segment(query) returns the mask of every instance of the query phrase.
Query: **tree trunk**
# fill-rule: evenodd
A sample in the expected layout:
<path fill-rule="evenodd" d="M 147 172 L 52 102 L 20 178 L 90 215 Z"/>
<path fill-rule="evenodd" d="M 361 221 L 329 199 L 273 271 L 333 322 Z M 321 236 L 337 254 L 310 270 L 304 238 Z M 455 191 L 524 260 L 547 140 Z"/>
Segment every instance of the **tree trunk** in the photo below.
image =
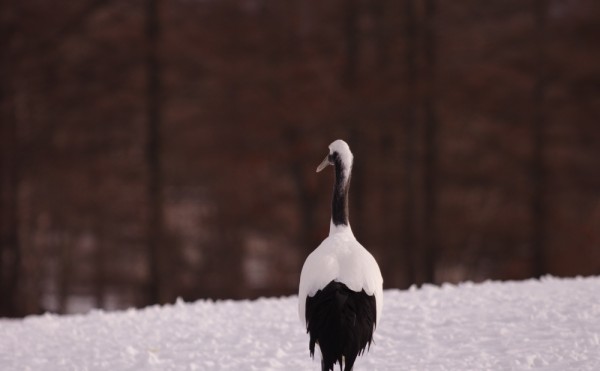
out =
<path fill-rule="evenodd" d="M 532 238 L 531 242 L 532 254 L 532 269 L 534 277 L 539 277 L 546 272 L 545 261 L 545 237 L 544 233 L 545 217 L 544 201 L 545 197 L 545 179 L 544 152 L 545 146 L 544 127 L 545 123 L 544 108 L 544 100 L 547 78 L 544 67 L 545 61 L 545 54 L 544 50 L 546 26 L 545 14 L 547 5 L 545 0 L 534 0 L 535 25 L 534 36 L 534 54 L 536 70 L 533 92 L 533 104 L 532 139 L 533 148 L 531 169 L 533 190 L 532 201 Z"/>
<path fill-rule="evenodd" d="M 435 283 L 436 279 L 437 241 L 436 225 L 437 195 L 436 175 L 437 171 L 437 135 L 438 125 L 435 107 L 435 68 L 436 58 L 435 53 L 436 49 L 435 36 L 435 0 L 427 0 L 425 6 L 424 43 L 424 71 L 426 78 L 426 86 L 423 104 L 425 118 L 425 169 L 424 190 L 425 194 L 424 217 L 425 234 L 424 249 L 424 261 L 425 281 Z"/>
<path fill-rule="evenodd" d="M 159 0 L 146 0 L 146 23 L 145 27 L 146 45 L 146 72 L 147 76 L 146 97 L 147 119 L 146 157 L 148 173 L 148 258 L 149 273 L 148 292 L 148 304 L 161 303 L 163 296 L 163 284 L 161 274 L 161 253 L 163 237 L 163 206 L 160 132 L 161 118 L 161 76 L 158 45 L 160 29 L 159 25 L 158 4 Z"/>
<path fill-rule="evenodd" d="M 60 248 L 61 249 L 60 260 L 57 265 L 60 269 L 58 279 L 59 279 L 58 286 L 58 311 L 62 314 L 66 314 L 68 310 L 68 299 L 71 291 L 72 273 L 72 260 L 73 250 L 72 252 L 73 242 L 68 230 L 68 228 L 62 232 Z"/>
<path fill-rule="evenodd" d="M 2 147 L 0 163 L 0 245 L 0 294 L 2 298 L 0 306 L 0 316 L 17 316 L 17 290 L 21 257 L 19 239 L 18 197 L 19 169 L 16 123 L 12 108 L 12 95 L 7 86 L 7 77 L 4 73 L 5 69 L 3 67 L 0 78 L 0 102 L 2 106 L 1 127 Z"/>
<path fill-rule="evenodd" d="M 404 111 L 404 124 L 406 129 L 404 137 L 404 168 L 405 172 L 404 181 L 404 222 L 402 227 L 403 237 L 402 255 L 405 262 L 405 276 L 406 282 L 409 286 L 416 281 L 414 265 L 415 233 L 415 222 L 416 216 L 415 203 L 414 172 L 416 132 L 416 115 L 415 111 L 416 103 L 415 97 L 417 93 L 416 79 L 417 71 L 416 63 L 417 53 L 417 38 L 415 5 L 414 0 L 404 0 L 405 15 L 406 59 L 406 107 Z"/>
<path fill-rule="evenodd" d="M 91 235 L 92 241 L 91 243 L 95 253 L 95 265 L 94 288 L 94 293 L 96 305 L 97 308 L 105 308 L 106 302 L 107 266 L 106 235 L 101 227 L 99 235 L 88 230 Z"/>
<path fill-rule="evenodd" d="M 18 291 L 21 262 L 21 253 L 19 235 L 19 208 L 18 197 L 20 173 L 19 148 L 17 129 L 17 119 L 15 113 L 13 83 L 13 72 L 7 48 L 0 48 L 0 138 L 2 138 L 0 153 L 0 298 L 0 316 L 12 317 L 21 315 L 18 303 Z M 0 27 L 0 45 L 10 45 L 10 40 L 12 36 L 12 25 L 3 18 Z"/>

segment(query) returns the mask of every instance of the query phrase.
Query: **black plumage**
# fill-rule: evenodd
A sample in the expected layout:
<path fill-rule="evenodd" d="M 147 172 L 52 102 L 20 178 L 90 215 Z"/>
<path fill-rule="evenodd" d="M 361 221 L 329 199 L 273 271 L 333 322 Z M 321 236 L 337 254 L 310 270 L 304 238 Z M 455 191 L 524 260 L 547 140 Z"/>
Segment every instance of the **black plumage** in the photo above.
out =
<path fill-rule="evenodd" d="M 349 226 L 349 204 L 348 199 L 351 173 L 344 175 L 344 168 L 340 157 L 338 153 L 334 152 L 329 158 L 335 169 L 335 178 L 332 202 L 332 223 L 337 226 L 342 225 Z"/>
<path fill-rule="evenodd" d="M 329 154 L 316 169 L 318 173 L 329 165 L 333 165 L 335 179 L 332 202 L 332 211 L 329 236 L 307 257 L 301 273 L 299 289 L 299 312 L 306 325 L 310 337 L 309 344 L 310 355 L 314 358 L 315 346 L 319 346 L 322 356 L 321 365 L 323 371 L 332 371 L 337 363 L 346 371 L 352 370 L 357 357 L 370 347 L 378 318 L 380 316 L 383 296 L 381 272 L 374 258 L 355 238 L 350 227 L 348 208 L 348 196 L 353 160 L 353 156 L 347 144 L 341 140 L 337 140 L 329 145 Z M 348 285 L 357 290 L 351 290 Z"/>
<path fill-rule="evenodd" d="M 357 292 L 350 290 L 345 284 L 332 280 L 327 286 L 320 290 L 313 296 L 308 296 L 306 302 L 306 315 L 307 331 L 310 336 L 309 348 L 311 356 L 314 356 L 315 344 L 319 345 L 322 355 L 322 371 L 333 370 L 335 364 L 339 362 L 341 368 L 344 363 L 344 371 L 350 371 L 357 357 L 370 347 L 375 329 L 376 317 L 376 301 L 374 295 L 368 296 L 364 290 Z"/>

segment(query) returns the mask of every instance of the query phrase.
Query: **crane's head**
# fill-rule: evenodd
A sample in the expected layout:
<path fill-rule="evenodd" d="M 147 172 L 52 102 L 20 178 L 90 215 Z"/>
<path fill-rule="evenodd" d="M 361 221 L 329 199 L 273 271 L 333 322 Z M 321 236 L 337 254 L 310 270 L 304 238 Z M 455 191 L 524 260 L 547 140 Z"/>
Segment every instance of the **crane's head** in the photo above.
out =
<path fill-rule="evenodd" d="M 348 145 L 345 141 L 339 139 L 329 144 L 329 153 L 317 168 L 316 171 L 319 172 L 329 165 L 332 165 L 347 174 L 351 170 L 353 162 L 353 155 Z"/>

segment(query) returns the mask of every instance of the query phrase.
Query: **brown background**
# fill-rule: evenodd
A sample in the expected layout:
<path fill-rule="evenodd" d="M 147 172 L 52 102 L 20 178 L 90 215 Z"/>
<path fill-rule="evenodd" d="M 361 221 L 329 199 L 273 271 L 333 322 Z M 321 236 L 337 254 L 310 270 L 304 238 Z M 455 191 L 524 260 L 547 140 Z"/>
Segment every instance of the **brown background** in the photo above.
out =
<path fill-rule="evenodd" d="M 545 274 L 564 276 L 600 274 L 600 3 L 596 0 L 505 0 L 483 1 L 401 0 L 105 0 L 68 1 L 6 0 L 0 3 L 0 181 L 0 316 L 18 316 L 45 311 L 80 312 L 96 306 L 111 309 L 201 298 L 244 298 L 295 294 L 302 262 L 328 233 L 332 175 L 313 173 L 332 140 L 343 137 L 350 144 L 356 158 L 351 192 L 351 221 L 356 236 L 378 258 L 387 287 L 407 288 L 413 283 L 536 277 Z"/>

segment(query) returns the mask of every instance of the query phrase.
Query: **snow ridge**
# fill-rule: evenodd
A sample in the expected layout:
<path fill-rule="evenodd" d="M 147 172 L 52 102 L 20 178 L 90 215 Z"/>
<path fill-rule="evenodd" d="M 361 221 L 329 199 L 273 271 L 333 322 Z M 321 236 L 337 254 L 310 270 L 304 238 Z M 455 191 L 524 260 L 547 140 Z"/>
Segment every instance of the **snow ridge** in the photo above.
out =
<path fill-rule="evenodd" d="M 375 334 L 376 346 L 357 361 L 355 370 L 600 370 L 600 277 L 562 279 L 546 277 L 541 280 L 510 282 L 463 283 L 458 285 L 426 286 L 419 289 L 385 291 L 386 313 Z M 93 311 L 87 315 L 59 316 L 49 314 L 28 317 L 23 320 L 0 320 L 0 370 L 7 370 L 270 370 L 317 370 L 321 365 L 308 357 L 308 337 L 297 319 L 297 296 L 249 301 L 198 301 L 117 312 Z"/>

